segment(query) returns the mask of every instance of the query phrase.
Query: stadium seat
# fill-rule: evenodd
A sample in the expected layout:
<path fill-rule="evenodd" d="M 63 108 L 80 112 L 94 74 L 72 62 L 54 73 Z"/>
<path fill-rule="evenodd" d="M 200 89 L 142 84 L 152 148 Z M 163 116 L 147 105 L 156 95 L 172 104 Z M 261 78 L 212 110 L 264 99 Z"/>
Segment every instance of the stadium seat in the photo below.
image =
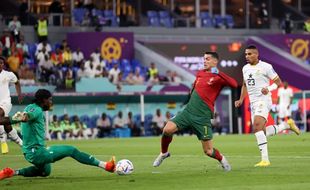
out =
<path fill-rule="evenodd" d="M 90 119 L 88 115 L 81 115 L 80 117 L 80 121 L 84 123 L 88 128 L 91 128 Z"/>
<path fill-rule="evenodd" d="M 226 23 L 226 27 L 229 28 L 233 28 L 234 26 L 234 20 L 232 15 L 226 15 L 224 18 Z"/>
<path fill-rule="evenodd" d="M 209 12 L 201 12 L 200 15 L 201 23 L 202 27 L 207 27 L 205 28 L 212 27 L 213 27 L 213 24 L 212 19 L 209 14 Z"/>
<path fill-rule="evenodd" d="M 89 128 L 96 128 L 98 117 L 99 119 L 99 115 L 93 115 L 90 119 L 90 124 Z"/>
<path fill-rule="evenodd" d="M 159 11 L 159 16 L 161 25 L 168 28 L 172 28 L 173 26 L 173 21 L 168 11 Z"/>
<path fill-rule="evenodd" d="M 147 11 L 148 23 L 149 26 L 157 27 L 160 26 L 160 21 L 158 15 L 159 14 L 155 11 Z"/>
<path fill-rule="evenodd" d="M 215 15 L 214 18 L 214 24 L 216 28 L 223 28 L 225 26 L 225 22 L 224 18 L 220 15 Z"/>

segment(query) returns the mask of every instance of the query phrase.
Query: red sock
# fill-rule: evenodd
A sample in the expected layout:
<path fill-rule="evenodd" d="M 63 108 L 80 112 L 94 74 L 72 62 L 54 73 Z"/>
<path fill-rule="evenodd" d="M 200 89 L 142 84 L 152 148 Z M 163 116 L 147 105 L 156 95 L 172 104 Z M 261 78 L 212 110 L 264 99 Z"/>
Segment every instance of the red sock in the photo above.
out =
<path fill-rule="evenodd" d="M 211 156 L 209 156 L 219 161 L 223 160 L 222 159 L 222 156 L 218 150 L 214 148 L 213 147 L 213 152 Z"/>
<path fill-rule="evenodd" d="M 163 135 L 161 139 L 161 151 L 162 153 L 166 153 L 168 150 L 169 144 L 170 144 L 172 140 L 172 136 L 169 136 Z"/>

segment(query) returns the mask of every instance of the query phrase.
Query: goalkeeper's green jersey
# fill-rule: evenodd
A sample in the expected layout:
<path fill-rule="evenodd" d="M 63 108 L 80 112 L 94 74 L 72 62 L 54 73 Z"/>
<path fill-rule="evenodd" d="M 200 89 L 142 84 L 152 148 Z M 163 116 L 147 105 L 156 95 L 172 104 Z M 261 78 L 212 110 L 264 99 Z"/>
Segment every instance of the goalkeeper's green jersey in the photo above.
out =
<path fill-rule="evenodd" d="M 25 113 L 26 111 L 29 119 L 27 122 L 22 122 L 21 129 L 22 127 L 23 141 L 23 145 L 22 149 L 24 154 L 28 153 L 33 152 L 37 149 L 43 147 L 45 147 L 45 120 L 43 111 L 41 107 L 36 104 L 29 104 L 24 110 Z"/>

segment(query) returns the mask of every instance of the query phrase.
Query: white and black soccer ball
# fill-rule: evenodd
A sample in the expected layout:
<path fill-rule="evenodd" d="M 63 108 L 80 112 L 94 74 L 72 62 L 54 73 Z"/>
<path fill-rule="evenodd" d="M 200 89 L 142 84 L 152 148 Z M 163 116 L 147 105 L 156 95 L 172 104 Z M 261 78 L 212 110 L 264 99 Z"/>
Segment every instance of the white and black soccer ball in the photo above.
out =
<path fill-rule="evenodd" d="M 123 159 L 117 162 L 115 172 L 119 175 L 126 175 L 130 174 L 134 171 L 134 167 L 131 161 L 127 159 Z"/>

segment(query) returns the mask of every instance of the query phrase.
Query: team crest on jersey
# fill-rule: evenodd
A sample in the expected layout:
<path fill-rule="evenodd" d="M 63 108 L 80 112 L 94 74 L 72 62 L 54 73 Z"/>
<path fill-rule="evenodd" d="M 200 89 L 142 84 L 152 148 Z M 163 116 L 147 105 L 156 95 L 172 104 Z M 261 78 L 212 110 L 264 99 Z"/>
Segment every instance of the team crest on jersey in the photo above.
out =
<path fill-rule="evenodd" d="M 35 108 L 32 108 L 28 111 L 30 112 L 34 112 L 35 110 Z"/>
<path fill-rule="evenodd" d="M 212 85 L 214 82 L 214 77 L 211 77 L 207 83 L 210 85 Z"/>

